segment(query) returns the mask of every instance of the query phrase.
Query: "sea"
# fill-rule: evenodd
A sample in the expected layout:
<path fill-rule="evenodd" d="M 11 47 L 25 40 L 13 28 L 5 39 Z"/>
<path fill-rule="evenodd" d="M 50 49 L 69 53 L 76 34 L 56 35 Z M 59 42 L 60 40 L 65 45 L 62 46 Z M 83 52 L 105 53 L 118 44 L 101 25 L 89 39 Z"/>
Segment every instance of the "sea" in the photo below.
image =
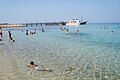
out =
<path fill-rule="evenodd" d="M 85 25 L 74 26 L 56 25 L 47 26 L 43 25 L 43 26 L 32 26 L 16 28 L 2 28 L 3 32 L 2 42 L 0 42 L 1 45 L 0 46 L 4 47 L 4 51 L 5 50 L 7 55 L 12 56 L 15 60 L 21 72 L 30 77 L 34 80 L 40 80 L 38 79 L 45 80 L 120 80 L 120 23 L 89 23 Z M 30 61 L 34 61 L 34 62 L 42 67 L 48 68 L 53 70 L 52 72 L 48 72 L 36 71 L 31 72 L 26 66 L 27 63 L 28 65 Z M 8 37 L 8 31 L 11 31 L 12 36 L 15 41 L 16 42 L 11 42 Z M 26 35 L 26 29 L 30 33 L 30 31 L 33 32 L 35 31 L 35 34 L 31 34 Z M 41 31 L 42 27 L 45 29 L 45 33 Z M 66 34 L 66 30 L 63 29 L 68 29 L 68 35 Z M 34 76 L 38 74 L 42 75 L 40 76 Z"/>

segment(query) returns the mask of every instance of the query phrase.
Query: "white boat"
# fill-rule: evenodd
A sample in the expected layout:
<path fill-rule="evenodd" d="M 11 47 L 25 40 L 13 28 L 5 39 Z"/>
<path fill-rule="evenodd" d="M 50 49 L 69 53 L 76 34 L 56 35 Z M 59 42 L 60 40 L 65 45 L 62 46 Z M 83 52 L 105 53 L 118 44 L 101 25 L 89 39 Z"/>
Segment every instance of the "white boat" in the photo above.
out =
<path fill-rule="evenodd" d="M 70 21 L 65 24 L 67 25 L 80 25 L 80 22 L 76 19 L 72 19 L 74 20 L 70 20 Z"/>

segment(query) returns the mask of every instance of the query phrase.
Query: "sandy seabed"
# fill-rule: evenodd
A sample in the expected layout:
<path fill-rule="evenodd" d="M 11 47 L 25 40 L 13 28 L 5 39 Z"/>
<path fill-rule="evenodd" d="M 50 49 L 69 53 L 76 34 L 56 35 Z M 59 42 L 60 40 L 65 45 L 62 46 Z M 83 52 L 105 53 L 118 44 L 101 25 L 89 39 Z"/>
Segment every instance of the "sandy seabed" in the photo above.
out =
<path fill-rule="evenodd" d="M 6 53 L 10 53 L 8 52 L 6 52 L 3 47 L 4 46 L 0 45 L 0 63 L 1 61 L 0 68 L 0 80 L 31 80 L 20 71 L 16 61 L 15 58 L 14 58 Z"/>
<path fill-rule="evenodd" d="M 83 39 L 83 41 L 76 40 L 77 37 L 69 36 L 64 35 L 63 33 L 57 30 L 58 34 L 56 36 L 55 34 L 56 32 L 49 31 L 45 33 L 39 31 L 34 35 L 30 35 L 26 36 L 24 32 L 18 31 L 12 31 L 13 36 L 16 42 L 11 45 L 9 44 L 7 35 L 4 35 L 3 39 L 5 40 L 3 45 L 0 42 L 0 63 L 1 61 L 0 70 L 0 80 L 119 80 L 120 78 L 120 65 L 119 67 L 120 61 L 120 48 L 118 44 L 114 46 L 114 43 L 113 45 L 108 43 L 98 42 L 100 43 L 92 42 L 85 42 L 84 39 L 87 39 L 84 34 L 80 33 L 80 40 Z M 32 60 L 37 64 L 42 66 L 40 67 L 44 67 L 52 69 L 54 71 L 50 72 L 37 71 L 29 68 L 25 66 Z M 113 41 L 116 40 L 115 38 Z"/>

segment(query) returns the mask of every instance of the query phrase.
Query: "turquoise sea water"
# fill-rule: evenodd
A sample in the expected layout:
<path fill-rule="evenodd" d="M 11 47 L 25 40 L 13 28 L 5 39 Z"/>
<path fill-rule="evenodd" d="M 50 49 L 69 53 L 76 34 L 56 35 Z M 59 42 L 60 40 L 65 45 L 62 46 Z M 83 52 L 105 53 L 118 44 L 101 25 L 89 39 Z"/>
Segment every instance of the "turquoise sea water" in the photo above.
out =
<path fill-rule="evenodd" d="M 26 72 L 27 75 L 28 70 L 23 67 L 32 60 L 39 64 L 41 64 L 45 66 L 54 70 L 54 72 L 48 73 L 44 73 L 43 77 L 42 78 L 46 78 L 48 77 L 52 80 L 58 80 L 56 79 L 65 80 L 120 80 L 120 24 L 114 23 L 97 23 L 91 24 L 93 23 L 89 24 L 77 26 L 77 27 L 73 26 L 42 26 L 45 28 L 45 32 L 40 31 L 41 26 L 36 27 L 36 26 L 32 27 L 20 28 L 11 28 L 3 29 L 4 36 L 3 37 L 4 42 L 4 47 L 9 55 L 11 55 L 16 58 L 18 63 L 22 64 L 23 65 L 19 65 L 21 69 L 22 72 Z M 15 41 L 14 43 L 10 43 L 7 34 L 8 29 L 9 30 L 10 30 Z M 25 35 L 25 33 L 27 29 L 32 32 L 35 28 L 36 30 L 36 34 Z M 60 30 L 60 27 L 66 28 L 69 29 L 69 33 L 67 36 L 65 31 Z M 79 30 L 79 31 L 75 37 L 73 33 L 73 32 L 77 30 Z M 42 77 L 34 77 L 36 80 Z M 37 75 L 37 72 L 33 73 Z M 113 31 L 113 33 L 110 32 Z"/>

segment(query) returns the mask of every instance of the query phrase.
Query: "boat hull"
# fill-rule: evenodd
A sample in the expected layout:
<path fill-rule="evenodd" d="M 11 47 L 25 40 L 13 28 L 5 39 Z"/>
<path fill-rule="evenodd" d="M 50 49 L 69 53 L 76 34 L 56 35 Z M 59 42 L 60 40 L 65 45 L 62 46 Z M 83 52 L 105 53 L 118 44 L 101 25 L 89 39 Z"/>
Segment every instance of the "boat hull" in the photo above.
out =
<path fill-rule="evenodd" d="M 86 21 L 82 22 L 80 22 L 80 25 L 84 25 L 88 22 Z"/>

